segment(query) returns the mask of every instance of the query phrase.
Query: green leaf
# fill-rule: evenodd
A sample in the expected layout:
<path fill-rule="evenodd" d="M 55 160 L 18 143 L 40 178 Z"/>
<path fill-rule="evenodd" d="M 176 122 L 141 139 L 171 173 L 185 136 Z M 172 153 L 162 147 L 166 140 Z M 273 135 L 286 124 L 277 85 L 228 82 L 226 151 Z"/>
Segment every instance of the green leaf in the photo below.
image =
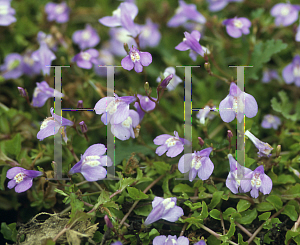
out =
<path fill-rule="evenodd" d="M 292 221 L 297 221 L 298 217 L 298 215 L 296 211 L 294 206 L 292 205 L 286 205 L 282 213 L 282 214 L 286 214 Z"/>
<path fill-rule="evenodd" d="M 249 224 L 253 222 L 253 221 L 257 216 L 257 212 L 255 208 L 254 209 L 245 211 L 240 213 L 242 217 L 237 219 L 237 223 L 238 222 L 242 224 Z"/>
<path fill-rule="evenodd" d="M 266 212 L 258 216 L 260 222 L 262 220 L 266 220 L 271 216 L 271 212 Z"/>
<path fill-rule="evenodd" d="M 148 197 L 148 195 L 147 195 L 140 190 L 136 188 L 132 187 L 127 187 L 127 190 L 129 195 L 132 199 L 137 200 L 147 199 Z"/>
<path fill-rule="evenodd" d="M 238 202 L 237 206 L 237 210 L 238 212 L 242 212 L 248 209 L 251 205 L 251 203 L 249 201 L 242 199 Z"/>
<path fill-rule="evenodd" d="M 10 240 L 14 242 L 18 241 L 17 240 L 17 236 L 16 223 L 12 223 L 8 225 L 4 222 L 2 222 L 1 225 L 1 232 L 3 235 L 5 239 Z"/>
<path fill-rule="evenodd" d="M 191 210 L 192 211 L 193 211 L 202 207 L 202 203 L 200 202 L 192 203 L 192 202 L 188 200 L 183 203 L 188 206 Z"/>
<path fill-rule="evenodd" d="M 299 197 L 300 197 L 300 184 L 298 183 L 295 184 L 295 185 L 291 187 L 283 193 L 284 194 L 280 196 L 284 198 L 287 199 L 293 199 Z"/>
<path fill-rule="evenodd" d="M 20 133 L 17 133 L 14 137 L 14 138 L 5 142 L 5 151 L 10 154 L 16 156 L 20 153 L 21 149 L 21 137 Z"/>
<path fill-rule="evenodd" d="M 235 228 L 236 226 L 234 222 L 231 222 L 231 224 L 227 234 L 225 235 L 227 235 L 229 239 L 233 236 L 235 232 Z"/>
<path fill-rule="evenodd" d="M 274 224 L 278 224 L 283 223 L 277 218 L 274 218 L 270 219 L 266 220 L 266 221 L 263 226 L 263 228 L 269 230 L 273 228 L 274 226 Z"/>
<path fill-rule="evenodd" d="M 294 183 L 296 182 L 293 176 L 292 175 L 280 174 L 277 179 L 277 183 L 275 184 L 279 183 L 277 184 L 283 184 Z"/>
<path fill-rule="evenodd" d="M 152 210 L 152 205 L 145 205 L 147 206 L 138 207 L 133 210 L 135 214 L 144 216 L 148 216 L 149 214 Z"/>
<path fill-rule="evenodd" d="M 251 12 L 251 19 L 253 19 L 260 18 L 262 14 L 263 14 L 265 9 L 263 8 L 257 8 L 259 9 L 255 9 L 255 10 Z"/>
<path fill-rule="evenodd" d="M 211 235 L 210 235 L 207 240 L 207 244 L 210 245 L 211 244 L 216 245 L 220 245 L 221 244 L 221 240 L 217 239 L 215 236 Z"/>
<path fill-rule="evenodd" d="M 202 203 L 202 210 L 200 214 L 200 218 L 203 220 L 208 217 L 208 209 L 206 204 L 203 200 Z"/>
<path fill-rule="evenodd" d="M 166 173 L 168 171 L 170 171 L 171 167 L 171 165 L 164 162 L 153 162 L 154 167 L 156 170 L 158 174 L 162 175 Z"/>
<path fill-rule="evenodd" d="M 232 215 L 230 214 L 236 213 L 236 210 L 234 208 L 230 207 L 226 209 L 224 213 L 223 211 L 223 219 L 226 220 Z"/>
<path fill-rule="evenodd" d="M 262 202 L 256 205 L 256 209 L 260 212 L 262 212 L 269 211 L 274 209 L 274 206 L 270 203 L 266 202 Z"/>
<path fill-rule="evenodd" d="M 0 190 L 5 190 L 4 184 L 6 179 L 6 174 L 9 168 L 9 166 L 3 166 L 1 175 L 0 180 Z"/>
<path fill-rule="evenodd" d="M 211 202 L 208 206 L 211 210 L 212 209 L 218 205 L 221 200 L 222 194 L 223 196 L 224 191 L 217 191 L 213 193 L 213 196 Z"/>
<path fill-rule="evenodd" d="M 246 77 L 245 75 L 246 80 L 252 79 L 256 80 L 259 79 L 258 73 L 265 63 L 269 62 L 272 56 L 277 53 L 286 48 L 288 45 L 282 42 L 282 40 L 278 39 L 277 40 L 271 39 L 273 40 L 268 40 L 265 42 L 260 42 L 255 44 L 251 57 L 250 63 L 248 64 L 253 66 L 252 68 L 248 68 L 246 72 L 245 73 Z"/>
<path fill-rule="evenodd" d="M 241 233 L 238 233 L 238 244 L 241 245 L 248 245 L 248 242 L 244 242 L 243 239 L 243 237 Z"/>
<path fill-rule="evenodd" d="M 120 180 L 117 184 L 118 188 L 117 186 L 117 190 L 120 190 L 121 192 L 127 187 L 131 185 L 135 180 L 131 178 L 125 178 L 124 180 L 124 178 Z"/>
<path fill-rule="evenodd" d="M 195 192 L 194 188 L 190 187 L 189 185 L 180 183 L 181 184 L 179 184 L 175 186 L 174 185 L 173 192 L 177 193 L 180 192 L 190 193 L 194 193 Z"/>
<path fill-rule="evenodd" d="M 149 233 L 149 239 L 152 240 L 157 236 L 161 235 L 160 234 L 157 230 L 158 229 L 153 228 Z"/>
<path fill-rule="evenodd" d="M 266 200 L 274 206 L 276 210 L 277 211 L 282 208 L 283 203 L 282 202 L 280 198 L 278 196 L 274 195 L 271 195 L 267 197 Z"/>
<path fill-rule="evenodd" d="M 55 187 L 54 191 L 64 196 L 68 197 L 70 195 L 67 194 L 63 191 L 56 188 Z"/>
<path fill-rule="evenodd" d="M 221 220 L 220 215 L 220 211 L 216 209 L 214 209 L 210 211 L 209 214 L 212 218 L 219 220 Z"/>
<path fill-rule="evenodd" d="M 295 232 L 295 231 L 288 230 L 286 234 L 285 244 L 287 244 L 287 243 L 292 237 L 295 241 L 296 237 L 299 237 L 300 236 L 299 232 Z M 298 242 L 297 244 L 299 244 Z"/>

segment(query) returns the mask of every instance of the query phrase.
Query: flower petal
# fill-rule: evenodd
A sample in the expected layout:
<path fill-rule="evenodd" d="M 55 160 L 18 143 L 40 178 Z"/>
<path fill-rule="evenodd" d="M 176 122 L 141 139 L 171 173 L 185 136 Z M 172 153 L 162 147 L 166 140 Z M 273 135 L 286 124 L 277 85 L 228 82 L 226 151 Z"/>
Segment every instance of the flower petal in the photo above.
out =
<path fill-rule="evenodd" d="M 221 118 L 224 122 L 230 122 L 235 119 L 236 114 L 233 110 L 233 97 L 229 95 L 227 95 L 226 98 L 221 101 L 219 106 L 219 110 Z"/>
<path fill-rule="evenodd" d="M 247 93 L 244 93 L 245 103 L 245 113 L 248 118 L 252 118 L 252 117 L 256 116 L 256 115 L 258 111 L 258 106 L 256 101 L 254 97 L 251 95 Z"/>
<path fill-rule="evenodd" d="M 98 166 L 94 166 L 92 167 L 86 164 L 83 164 L 82 169 L 81 167 L 81 172 L 84 177 L 87 181 L 96 181 L 104 179 L 106 176 L 107 171 L 106 170 L 105 168 L 99 165 Z"/>
<path fill-rule="evenodd" d="M 32 178 L 27 178 L 25 179 L 16 186 L 15 189 L 16 192 L 19 193 L 26 191 L 32 187 Z"/>
<path fill-rule="evenodd" d="M 163 146 L 159 146 L 156 150 L 156 154 L 159 156 L 163 155 L 167 150 L 167 146 L 165 145 L 161 145 Z"/>
<path fill-rule="evenodd" d="M 175 206 L 175 207 L 170 209 L 166 214 L 162 216 L 162 219 L 166 220 L 170 222 L 174 222 L 178 220 L 179 218 L 180 217 L 184 215 L 183 209 L 181 207 Z"/>
<path fill-rule="evenodd" d="M 202 165 L 198 171 L 198 177 L 203 180 L 204 180 L 208 179 L 211 175 L 213 171 L 214 167 L 214 165 L 212 161 L 211 161 L 209 157 L 205 157 L 201 159 L 201 161 Z"/>
<path fill-rule="evenodd" d="M 121 64 L 124 69 L 128 70 L 132 70 L 134 66 L 134 64 L 129 55 L 126 56 L 126 57 L 122 59 Z"/>
<path fill-rule="evenodd" d="M 159 236 L 158 236 L 153 239 L 153 245 L 161 245 L 165 244 L 165 239 L 166 241 L 167 237 L 163 235 Z"/>
<path fill-rule="evenodd" d="M 6 177 L 10 179 L 13 179 L 18 173 L 22 173 L 25 169 L 20 167 L 14 167 L 10 169 L 9 169 L 6 174 Z"/>
<path fill-rule="evenodd" d="M 260 191 L 265 195 L 270 193 L 272 189 L 272 181 L 270 177 L 265 174 L 264 173 L 262 180 L 262 184 L 260 188 Z"/>
<path fill-rule="evenodd" d="M 165 143 L 165 141 L 172 137 L 172 136 L 167 134 L 164 134 L 157 136 L 153 141 L 155 145 L 161 145 Z"/>
<path fill-rule="evenodd" d="M 167 156 L 172 158 L 175 157 L 181 153 L 184 149 L 183 145 L 179 143 L 180 144 L 177 144 L 172 147 L 170 147 L 166 154 Z"/>
<path fill-rule="evenodd" d="M 57 134 L 61 126 L 59 122 L 52 120 L 53 121 L 49 121 L 46 127 L 39 131 L 37 135 L 37 139 L 41 140 L 40 141 L 50 136 Z"/>
<path fill-rule="evenodd" d="M 69 174 L 71 175 L 77 173 L 79 173 L 81 170 L 82 164 L 82 160 L 81 160 L 78 162 L 70 169 Z"/>
<path fill-rule="evenodd" d="M 17 184 L 15 180 L 13 179 L 9 181 L 7 187 L 10 189 L 14 188 L 16 185 Z"/>
<path fill-rule="evenodd" d="M 227 179 L 226 180 L 226 186 L 232 193 L 237 194 L 238 192 L 238 187 L 235 179 L 232 173 L 230 172 L 228 175 Z"/>
<path fill-rule="evenodd" d="M 251 191 L 250 192 L 250 193 L 253 198 L 257 198 L 259 195 L 258 189 L 254 188 L 253 187 Z"/>
<path fill-rule="evenodd" d="M 106 149 L 105 145 L 101 144 L 94 144 L 89 147 L 88 147 L 83 156 L 84 159 L 87 156 L 100 156 L 104 154 L 105 154 L 106 150 Z"/>
<path fill-rule="evenodd" d="M 178 165 L 178 169 L 181 173 L 185 173 L 189 171 L 191 167 L 192 166 L 190 166 L 193 159 L 193 153 L 186 153 L 188 154 L 184 154 L 180 159 Z"/>
<path fill-rule="evenodd" d="M 291 84 L 294 80 L 293 69 L 293 64 L 291 64 L 287 65 L 284 69 L 283 68 L 282 75 L 284 79 L 287 84 Z"/>
<path fill-rule="evenodd" d="M 146 66 L 150 65 L 152 61 L 152 57 L 150 53 L 148 52 L 140 52 L 140 61 L 142 65 L 142 66 Z"/>

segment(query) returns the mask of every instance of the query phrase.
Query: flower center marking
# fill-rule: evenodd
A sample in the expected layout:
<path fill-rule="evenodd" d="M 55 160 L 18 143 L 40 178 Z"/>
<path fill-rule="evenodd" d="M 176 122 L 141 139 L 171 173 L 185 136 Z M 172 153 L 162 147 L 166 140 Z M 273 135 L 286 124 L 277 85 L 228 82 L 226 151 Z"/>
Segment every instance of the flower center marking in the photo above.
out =
<path fill-rule="evenodd" d="M 172 138 L 167 139 L 165 143 L 165 145 L 166 143 L 168 147 L 171 147 L 175 145 L 177 141 L 180 141 L 174 137 L 170 137 Z"/>
<path fill-rule="evenodd" d="M 256 186 L 254 187 L 259 188 L 261 185 L 261 180 L 260 175 L 259 173 L 255 173 L 253 176 L 252 181 L 251 179 L 251 183 L 252 187 Z"/>
<path fill-rule="evenodd" d="M 120 102 L 116 99 L 112 100 L 114 101 L 111 101 L 107 107 L 107 110 L 110 115 L 114 114 L 117 110 L 117 107 Z"/>
<path fill-rule="evenodd" d="M 175 206 L 175 202 L 170 199 L 172 198 L 168 198 L 166 199 L 162 202 L 162 203 L 165 208 L 165 210 L 168 210 L 174 207 Z"/>
<path fill-rule="evenodd" d="M 42 130 L 42 129 L 46 128 L 49 122 L 54 120 L 54 118 L 53 117 L 49 117 L 45 119 L 41 125 L 40 129 Z"/>
<path fill-rule="evenodd" d="M 274 117 L 270 115 L 269 114 L 266 118 L 269 123 L 274 123 L 275 121 Z"/>
<path fill-rule="evenodd" d="M 281 10 L 281 14 L 282 16 L 286 16 L 289 15 L 290 11 L 289 7 L 283 7 Z"/>
<path fill-rule="evenodd" d="M 122 126 L 127 128 L 131 128 L 130 127 L 132 124 L 132 119 L 129 115 L 128 118 L 122 122 Z"/>
<path fill-rule="evenodd" d="M 83 40 L 89 40 L 91 38 L 91 34 L 89 30 L 85 30 L 82 32 L 82 36 Z"/>
<path fill-rule="evenodd" d="M 241 112 L 243 112 L 243 106 L 244 108 L 243 102 L 239 98 L 235 96 L 233 102 L 233 109 L 236 113 Z"/>
<path fill-rule="evenodd" d="M 83 161 L 83 164 L 86 164 L 93 167 L 96 166 L 97 166 L 101 163 L 100 162 L 96 160 L 100 159 L 100 157 L 98 156 L 86 156 Z"/>
<path fill-rule="evenodd" d="M 130 53 L 131 60 L 134 62 L 140 61 L 140 56 L 138 52 L 134 51 Z"/>
<path fill-rule="evenodd" d="M 243 27 L 243 23 L 239 20 L 236 19 L 232 22 L 234 22 L 234 26 L 240 29 Z"/>
<path fill-rule="evenodd" d="M 293 70 L 293 75 L 296 77 L 300 77 L 300 66 L 298 65 L 296 65 Z"/>
<path fill-rule="evenodd" d="M 145 99 L 145 102 L 149 102 L 149 98 L 147 96 Z"/>
<path fill-rule="evenodd" d="M 25 176 L 27 176 L 23 173 L 18 173 L 14 178 L 14 181 L 15 179 L 16 183 L 19 183 L 23 181 Z"/>
<path fill-rule="evenodd" d="M 65 7 L 61 5 L 57 5 L 59 6 L 56 6 L 55 11 L 57 14 L 61 14 L 65 11 Z"/>
<path fill-rule="evenodd" d="M 82 52 L 81 55 L 82 59 L 89 61 L 91 59 L 91 55 L 90 54 L 86 52 Z"/>
<path fill-rule="evenodd" d="M 193 168 L 196 170 L 199 170 L 202 165 L 201 160 L 202 157 L 201 156 L 199 157 L 200 156 L 195 156 L 192 161 L 191 166 Z"/>
<path fill-rule="evenodd" d="M 112 12 L 113 14 L 113 16 L 120 18 L 121 16 L 121 9 L 119 8 Z"/>
<path fill-rule="evenodd" d="M 0 15 L 7 15 L 9 11 L 9 7 L 7 5 L 3 5 L 1 6 L 0 7 Z"/>

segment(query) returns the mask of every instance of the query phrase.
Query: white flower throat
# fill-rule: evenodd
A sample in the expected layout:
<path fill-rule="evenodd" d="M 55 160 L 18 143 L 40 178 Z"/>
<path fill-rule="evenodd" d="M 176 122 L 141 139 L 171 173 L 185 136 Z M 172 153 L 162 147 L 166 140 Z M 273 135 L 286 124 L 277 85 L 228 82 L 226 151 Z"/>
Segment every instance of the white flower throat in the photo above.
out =
<path fill-rule="evenodd" d="M 91 38 L 91 34 L 89 30 L 84 30 L 82 33 L 82 38 L 85 40 L 89 40 Z"/>
<path fill-rule="evenodd" d="M 238 97 L 234 96 L 233 101 L 233 108 L 232 108 L 236 113 L 241 112 L 245 111 L 244 110 L 244 104 L 240 97 Z"/>
<path fill-rule="evenodd" d="M 120 101 L 116 99 L 115 99 L 109 103 L 107 107 L 107 110 L 106 110 L 110 115 L 114 114 L 117 110 L 118 104 L 119 106 Z"/>
<path fill-rule="evenodd" d="M 260 176 L 260 174 L 259 173 L 255 173 L 252 178 L 251 183 L 252 187 L 260 188 L 258 187 L 260 187 L 262 182 Z"/>
<path fill-rule="evenodd" d="M 195 170 L 199 170 L 202 165 L 201 160 L 202 157 L 200 156 L 195 156 L 192 161 L 191 166 L 191 168 L 194 168 Z"/>
<path fill-rule="evenodd" d="M 96 155 L 94 156 L 86 156 L 83 161 L 83 164 L 86 164 L 93 167 L 93 166 L 97 166 L 101 163 L 98 161 L 100 158 L 100 157 Z"/>
<path fill-rule="evenodd" d="M 282 16 L 286 16 L 289 15 L 290 11 L 289 7 L 286 7 L 286 6 L 281 9 L 281 14 Z"/>
<path fill-rule="evenodd" d="M 168 147 L 176 146 L 174 145 L 180 140 L 175 137 L 171 137 L 165 141 L 165 145 L 166 143 Z"/>
<path fill-rule="evenodd" d="M 14 179 L 17 184 L 23 181 L 25 176 L 27 176 L 23 173 L 18 173 L 14 178 Z"/>
<path fill-rule="evenodd" d="M 294 77 L 300 77 L 300 65 L 296 65 L 293 69 L 293 73 Z"/>
<path fill-rule="evenodd" d="M 130 128 L 130 127 L 132 124 L 132 119 L 129 115 L 127 118 L 127 119 L 122 122 L 122 126 L 126 128 Z"/>
<path fill-rule="evenodd" d="M 46 128 L 49 122 L 54 120 L 54 118 L 53 117 L 49 117 L 45 119 L 41 125 L 40 129 L 42 130 L 42 129 Z"/>
<path fill-rule="evenodd" d="M 235 19 L 234 21 L 233 19 L 234 26 L 240 29 L 243 27 L 243 23 L 239 20 Z"/>
<path fill-rule="evenodd" d="M 81 55 L 82 59 L 87 60 L 85 61 L 89 61 L 91 59 L 91 55 L 90 54 L 86 52 L 82 52 Z"/>
<path fill-rule="evenodd" d="M 7 15 L 9 11 L 9 7 L 7 5 L 3 5 L 1 6 L 0 7 L 0 15 Z"/>
<path fill-rule="evenodd" d="M 175 202 L 174 201 L 173 202 L 171 198 L 168 198 L 163 201 L 162 202 L 162 203 L 165 208 L 165 210 L 168 210 L 174 207 L 175 206 Z"/>
<path fill-rule="evenodd" d="M 134 51 L 132 52 L 130 52 L 130 56 L 132 61 L 135 62 L 140 61 L 140 56 L 138 52 Z"/>

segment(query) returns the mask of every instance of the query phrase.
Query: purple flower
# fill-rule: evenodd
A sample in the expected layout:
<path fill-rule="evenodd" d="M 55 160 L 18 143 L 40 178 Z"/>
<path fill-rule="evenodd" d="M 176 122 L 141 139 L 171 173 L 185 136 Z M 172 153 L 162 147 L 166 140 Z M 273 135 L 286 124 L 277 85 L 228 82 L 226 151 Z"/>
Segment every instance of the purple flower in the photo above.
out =
<path fill-rule="evenodd" d="M 27 75 L 30 76 L 37 74 L 39 74 L 41 70 L 40 63 L 36 61 L 33 60 L 32 56 L 32 52 L 26 52 L 23 57 L 22 68 L 22 72 Z"/>
<path fill-rule="evenodd" d="M 168 27 L 177 27 L 183 24 L 189 20 L 195 21 L 195 22 L 199 23 L 204 24 L 206 21 L 205 17 L 200 13 L 198 12 L 195 4 L 186 4 L 184 1 L 180 0 L 179 1 L 179 7 L 176 9 L 175 14 L 169 21 L 167 24 Z"/>
<path fill-rule="evenodd" d="M 57 42 L 54 37 L 50 34 L 47 34 L 41 31 L 39 31 L 37 37 L 37 39 L 40 45 L 41 45 L 42 42 L 45 42 L 49 48 L 53 50 L 54 51 L 58 50 L 57 49 Z"/>
<path fill-rule="evenodd" d="M 200 151 L 196 151 L 193 153 L 184 154 L 180 159 L 178 165 L 178 169 L 181 173 L 185 173 L 189 171 L 190 171 L 189 175 L 189 179 L 192 183 L 198 172 L 198 177 L 203 180 L 205 180 L 209 178 L 213 172 L 214 166 L 213 162 L 210 160 L 209 156 L 211 152 L 213 149 L 210 147 L 204 149 Z"/>
<path fill-rule="evenodd" d="M 244 176 L 249 173 L 252 172 L 251 170 L 247 168 L 242 166 L 235 160 L 231 154 L 228 154 L 228 156 L 230 167 L 230 171 L 227 177 L 226 181 L 226 185 L 227 187 L 232 193 L 237 194 L 238 192 L 243 193 L 243 191 L 241 188 L 241 180 L 244 179 Z"/>
<path fill-rule="evenodd" d="M 155 47 L 159 44 L 161 37 L 161 35 L 158 29 L 158 24 L 154 24 L 149 17 L 146 20 L 146 25 L 139 25 L 138 28 L 140 33 L 139 36 L 139 43 L 141 48 L 143 49 L 147 47 Z"/>
<path fill-rule="evenodd" d="M 226 7 L 229 2 L 241 2 L 244 0 L 207 0 L 207 1 L 209 4 L 209 10 L 212 12 L 216 12 L 221 10 L 225 7 Z"/>
<path fill-rule="evenodd" d="M 98 60 L 97 59 L 99 55 L 99 52 L 95 49 L 89 49 L 85 51 L 82 51 L 78 54 L 73 57 L 72 61 L 76 63 L 78 67 L 86 69 L 91 69 L 93 65 L 94 64 L 98 64 Z"/>
<path fill-rule="evenodd" d="M 293 5 L 289 3 L 279 3 L 275 5 L 274 5 L 270 11 L 271 15 L 275 17 L 275 25 L 278 26 L 282 25 L 283 26 L 288 26 L 292 24 L 298 19 L 298 15 L 299 7 L 298 5 Z"/>
<path fill-rule="evenodd" d="M 232 82 L 230 86 L 230 91 L 229 93 L 224 100 L 221 101 L 219 107 L 220 115 L 223 121 L 228 123 L 232 121 L 236 117 L 240 124 L 245 114 L 248 118 L 252 118 L 253 117 L 257 114 L 258 110 L 258 106 L 256 101 L 254 97 L 251 95 L 247 93 L 241 91 L 239 87 L 233 82 Z"/>
<path fill-rule="evenodd" d="M 89 24 L 87 24 L 84 30 L 81 30 L 75 31 L 72 37 L 73 42 L 79 45 L 80 49 L 83 50 L 87 48 L 92 48 L 96 46 L 100 41 L 100 38 L 96 30 L 92 28 Z"/>
<path fill-rule="evenodd" d="M 88 130 L 87 126 L 84 121 L 80 121 L 82 122 L 79 122 L 80 127 L 83 134 L 84 133 L 85 134 Z"/>
<path fill-rule="evenodd" d="M 106 224 L 108 228 L 112 229 L 113 227 L 113 225 L 108 216 L 109 215 L 105 215 L 104 218 Z"/>
<path fill-rule="evenodd" d="M 97 64 L 94 65 L 94 71 L 97 75 L 102 76 L 107 76 L 107 69 L 106 67 L 102 67 L 100 66 L 109 65 L 113 65 L 114 63 L 114 57 L 112 53 L 109 50 L 105 49 L 101 49 L 99 52 L 99 56 L 97 60 Z M 126 53 L 125 50 L 124 52 Z"/>
<path fill-rule="evenodd" d="M 56 135 L 60 130 L 66 143 L 68 139 L 66 135 L 66 131 L 65 130 L 66 126 L 73 126 L 74 123 L 73 122 L 58 115 L 53 113 L 54 111 L 53 107 L 52 109 L 51 107 L 50 112 L 52 116 L 45 119 L 41 125 L 40 130 L 37 135 L 37 137 L 40 141 L 52 135 Z"/>
<path fill-rule="evenodd" d="M 138 73 L 143 71 L 143 66 L 147 66 L 151 64 L 152 62 L 152 57 L 150 53 L 148 52 L 141 52 L 134 46 L 133 45 L 130 49 L 129 55 L 122 59 L 121 64 L 123 68 L 127 70 L 132 70 L 134 67 L 134 70 Z"/>
<path fill-rule="evenodd" d="M 272 181 L 264 172 L 264 167 L 262 166 L 258 166 L 253 172 L 251 171 L 250 173 L 246 174 L 243 180 L 241 180 L 241 188 L 242 188 L 244 192 L 246 192 L 250 191 L 250 193 L 253 198 L 257 198 L 259 194 L 258 191 L 262 192 L 265 195 L 270 193 L 272 189 Z"/>
<path fill-rule="evenodd" d="M 95 144 L 91 146 L 90 146 L 81 157 L 81 160 L 73 166 L 69 172 L 69 174 L 81 173 L 87 181 L 97 181 L 105 178 L 107 173 L 107 170 L 102 166 L 112 166 L 112 162 L 110 158 L 108 156 L 104 156 L 102 155 L 106 152 L 106 148 L 105 145 L 101 144 Z"/>
<path fill-rule="evenodd" d="M 193 61 L 196 61 L 197 57 L 197 54 L 201 55 L 203 58 L 206 51 L 209 55 L 210 52 L 204 47 L 199 44 L 199 42 L 201 35 L 199 31 L 194 30 L 194 31 L 191 32 L 191 34 L 187 32 L 184 32 L 185 38 L 183 38 L 183 41 L 176 46 L 175 49 L 182 51 L 185 51 L 190 49 L 190 53 L 189 55 Z"/>
<path fill-rule="evenodd" d="M 132 110 L 129 110 L 129 116 L 122 122 L 118 124 L 115 124 L 111 126 L 111 131 L 114 136 L 121 140 L 128 140 L 130 137 L 135 138 L 135 135 L 133 129 L 134 128 L 139 124 L 139 115 L 136 111 Z M 104 124 L 107 124 L 105 116 L 101 116 L 101 121 L 102 119 Z"/>
<path fill-rule="evenodd" d="M 121 3 L 118 8 L 114 11 L 113 12 L 113 16 L 107 16 L 100 19 L 99 20 L 100 23 L 106 26 L 110 27 L 114 27 L 121 26 L 126 29 L 132 34 L 130 35 L 136 36 L 137 32 L 137 29 L 133 21 L 136 16 L 138 13 L 138 9 L 136 5 L 132 3 L 130 3 L 124 2 L 126 3 Z"/>
<path fill-rule="evenodd" d="M 115 97 L 105 97 L 99 100 L 96 104 L 94 109 L 96 114 L 103 114 L 101 118 L 102 122 L 106 123 L 106 126 L 108 123 L 117 124 L 118 124 L 122 122 L 128 118 L 129 114 L 129 104 L 135 101 L 137 99 L 133 96 L 128 96 L 118 97 L 115 93 Z"/>
<path fill-rule="evenodd" d="M 6 176 L 8 179 L 12 179 L 8 182 L 7 188 L 11 189 L 15 187 L 15 191 L 18 193 L 24 192 L 30 188 L 31 188 L 33 179 L 42 175 L 42 172 L 33 170 L 27 170 L 23 168 L 19 167 L 15 167 L 8 170 Z"/>
<path fill-rule="evenodd" d="M 263 74 L 262 82 L 264 83 L 268 83 L 273 79 L 277 79 L 278 81 L 279 77 L 278 74 L 276 70 L 270 70 L 268 69 L 264 71 Z"/>
<path fill-rule="evenodd" d="M 118 56 L 123 56 L 127 55 L 123 45 L 126 43 L 128 44 L 128 47 L 134 46 L 138 46 L 137 45 L 134 39 L 128 36 L 129 34 L 130 36 L 130 32 L 123 28 L 111 28 L 111 30 L 109 32 L 111 39 L 109 43 L 109 51 L 114 54 Z"/>
<path fill-rule="evenodd" d="M 295 37 L 295 41 L 300 42 L 300 24 L 297 28 L 297 32 Z"/>
<path fill-rule="evenodd" d="M 251 25 L 251 22 L 247 18 L 241 17 L 242 18 L 235 17 L 235 18 L 224 20 L 222 24 L 226 26 L 226 30 L 228 34 L 228 35 L 234 38 L 238 38 L 242 36 L 242 34 L 247 35 L 250 33 L 249 27 L 250 29 Z"/>
<path fill-rule="evenodd" d="M 146 111 L 150 111 L 154 109 L 156 105 L 155 102 L 151 101 L 148 97 L 149 96 L 143 96 L 139 94 L 137 96 L 140 100 L 141 107 Z M 145 112 L 144 113 L 140 107 L 138 102 L 135 102 L 134 106 L 137 110 L 137 112 L 139 115 L 140 122 L 141 122 L 144 116 Z M 151 97 L 153 100 L 157 100 L 155 98 Z"/>
<path fill-rule="evenodd" d="M 211 109 L 216 110 L 216 107 L 214 107 L 210 108 L 207 104 L 204 108 L 204 109 L 199 110 L 199 111 L 196 116 L 198 119 L 199 117 L 200 124 L 205 124 L 205 119 L 207 116 L 210 120 L 211 119 L 216 115 L 211 114 Z"/>
<path fill-rule="evenodd" d="M 155 237 L 153 241 L 153 245 L 189 245 L 189 239 L 183 236 L 178 237 L 178 240 L 175 234 L 175 236 L 168 235 L 168 239 L 166 236 L 162 235 L 160 236 Z"/>
<path fill-rule="evenodd" d="M 280 121 L 279 117 L 271 115 L 272 114 L 267 114 L 269 115 L 265 115 L 263 120 L 261 124 L 262 127 L 265 128 L 275 128 L 273 129 L 277 130 L 278 126 L 281 125 L 281 119 Z"/>
<path fill-rule="evenodd" d="M 282 75 L 284 79 L 287 84 L 291 84 L 291 83 L 295 82 L 296 86 L 300 87 L 300 56 L 298 55 L 296 55 L 293 60 L 292 63 L 288 64 L 284 69 L 283 68 Z"/>
<path fill-rule="evenodd" d="M 160 197 L 155 197 L 152 203 L 153 208 L 144 223 L 146 226 L 161 219 L 162 219 L 166 220 L 170 222 L 174 222 L 178 220 L 184 213 L 182 208 L 177 206 L 176 205 L 177 198 L 173 197 L 165 199 Z"/>
<path fill-rule="evenodd" d="M 271 152 L 273 149 L 269 144 L 261 141 L 257 138 L 249 131 L 248 130 L 245 132 L 245 136 L 247 136 L 253 143 L 259 151 L 257 154 L 260 156 L 258 157 L 269 157 L 271 156 Z"/>
<path fill-rule="evenodd" d="M 119 241 L 115 242 L 110 245 L 121 245 L 123 244 Z"/>
<path fill-rule="evenodd" d="M 167 86 L 167 89 L 170 91 L 174 90 L 176 88 L 178 84 L 182 82 L 182 79 L 180 78 L 175 74 L 176 72 L 174 67 L 170 67 L 166 68 L 163 74 L 163 79 L 164 79 L 168 76 L 172 74 L 173 76 L 173 78 L 172 78 Z M 158 77 L 156 81 L 159 83 L 160 82 L 162 78 L 160 77 Z"/>
<path fill-rule="evenodd" d="M 45 5 L 45 11 L 47 14 L 48 15 L 47 18 L 48 21 L 55 21 L 58 23 L 64 23 L 68 21 L 69 19 L 69 15 L 70 9 L 67 5 L 66 2 L 63 2 L 59 4 L 58 4 L 50 2 Z"/>
<path fill-rule="evenodd" d="M 51 51 L 45 42 L 41 42 L 40 47 L 39 49 L 32 53 L 32 56 L 33 60 L 39 62 L 44 75 L 49 75 L 50 73 L 50 68 L 52 61 L 56 59 L 56 58 L 55 54 Z"/>
<path fill-rule="evenodd" d="M 12 8 L 11 8 L 10 4 L 11 0 L 0 0 L 0 26 L 8 26 L 12 23 L 16 22 L 16 18 L 13 15 L 15 14 L 15 10 Z"/>
<path fill-rule="evenodd" d="M 54 89 L 49 87 L 48 83 L 45 81 L 40 82 L 42 83 L 36 83 L 37 86 L 34 91 L 32 103 L 32 106 L 37 107 L 42 107 L 45 103 L 50 97 L 62 97 L 65 95 Z"/>
<path fill-rule="evenodd" d="M 20 87 L 17 87 L 19 91 L 21 97 L 26 98 L 28 96 L 24 88 Z"/>
<path fill-rule="evenodd" d="M 16 53 L 12 53 L 8 55 L 7 55 L 4 60 L 4 64 L 0 66 L 0 70 L 2 73 L 1 75 L 6 79 L 15 79 L 23 75 L 22 66 L 22 57 L 20 54 Z"/>
<path fill-rule="evenodd" d="M 203 240 L 201 240 L 196 243 L 193 245 L 206 245 L 205 241 Z"/>
<path fill-rule="evenodd" d="M 167 151 L 166 155 L 171 158 L 175 157 L 181 153 L 184 149 L 184 144 L 188 145 L 191 143 L 183 138 L 180 138 L 177 131 L 174 131 L 174 133 L 175 137 L 167 134 L 163 134 L 156 137 L 153 141 L 155 145 L 161 145 L 156 150 L 156 154 L 160 156 L 164 154 Z"/>

